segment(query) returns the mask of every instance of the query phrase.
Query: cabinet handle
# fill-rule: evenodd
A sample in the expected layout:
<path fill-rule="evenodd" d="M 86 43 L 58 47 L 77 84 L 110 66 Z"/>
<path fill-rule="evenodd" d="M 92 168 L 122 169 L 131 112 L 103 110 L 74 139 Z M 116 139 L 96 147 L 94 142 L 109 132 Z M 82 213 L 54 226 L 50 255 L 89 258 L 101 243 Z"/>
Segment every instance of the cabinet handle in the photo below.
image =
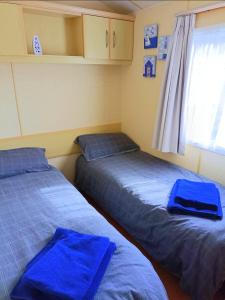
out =
<path fill-rule="evenodd" d="M 116 44 L 116 34 L 114 30 L 113 32 L 113 48 L 115 48 Z"/>
<path fill-rule="evenodd" d="M 106 34 L 105 38 L 106 44 L 106 48 L 108 48 L 109 42 L 109 37 L 108 30 L 106 30 Z"/>

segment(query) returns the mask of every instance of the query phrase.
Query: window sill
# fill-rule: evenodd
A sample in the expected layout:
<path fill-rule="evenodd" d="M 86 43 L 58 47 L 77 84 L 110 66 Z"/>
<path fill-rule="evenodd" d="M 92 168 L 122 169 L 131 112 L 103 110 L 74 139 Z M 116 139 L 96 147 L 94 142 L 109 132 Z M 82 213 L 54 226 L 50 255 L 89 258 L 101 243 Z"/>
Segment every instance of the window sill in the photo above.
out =
<path fill-rule="evenodd" d="M 204 151 L 211 152 L 216 154 L 225 156 L 225 148 L 219 147 L 215 148 L 211 147 L 205 147 L 197 143 L 192 142 L 188 142 L 187 144 L 195 148 L 197 148 Z"/>

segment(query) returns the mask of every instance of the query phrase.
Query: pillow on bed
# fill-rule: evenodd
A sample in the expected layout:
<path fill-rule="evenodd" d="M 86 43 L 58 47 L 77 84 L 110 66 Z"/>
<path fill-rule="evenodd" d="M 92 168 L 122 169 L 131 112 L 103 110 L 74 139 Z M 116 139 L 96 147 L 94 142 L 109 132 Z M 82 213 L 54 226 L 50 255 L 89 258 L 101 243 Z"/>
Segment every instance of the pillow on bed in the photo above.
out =
<path fill-rule="evenodd" d="M 5 150 L 0 150 L 0 179 L 7 177 L 25 173 L 32 172 L 44 171 L 49 170 L 48 162 L 45 156 L 45 149 L 41 148 L 17 148 L 19 149 Z"/>
<path fill-rule="evenodd" d="M 114 155 L 134 151 L 139 150 L 139 146 L 131 140 L 128 136 L 123 133 L 109 133 L 105 134 L 90 134 L 78 136 L 75 141 L 75 143 L 79 144 L 82 152 L 86 160 L 89 161 Z"/>

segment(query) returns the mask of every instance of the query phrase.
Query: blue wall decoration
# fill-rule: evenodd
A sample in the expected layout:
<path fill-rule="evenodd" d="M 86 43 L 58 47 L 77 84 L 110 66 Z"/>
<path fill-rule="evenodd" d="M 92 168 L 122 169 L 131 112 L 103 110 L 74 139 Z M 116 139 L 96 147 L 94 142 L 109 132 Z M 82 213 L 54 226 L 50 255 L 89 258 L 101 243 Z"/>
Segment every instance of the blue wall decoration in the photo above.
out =
<path fill-rule="evenodd" d="M 159 37 L 158 56 L 158 59 L 161 60 L 166 60 L 168 51 L 168 47 L 170 40 L 170 36 L 163 36 Z"/>
<path fill-rule="evenodd" d="M 156 77 L 156 56 L 145 56 L 144 59 L 144 65 L 143 76 L 146 77 Z"/>
<path fill-rule="evenodd" d="M 158 36 L 158 25 L 156 24 L 151 24 L 153 25 L 148 25 L 144 27 L 144 49 L 157 48 Z"/>

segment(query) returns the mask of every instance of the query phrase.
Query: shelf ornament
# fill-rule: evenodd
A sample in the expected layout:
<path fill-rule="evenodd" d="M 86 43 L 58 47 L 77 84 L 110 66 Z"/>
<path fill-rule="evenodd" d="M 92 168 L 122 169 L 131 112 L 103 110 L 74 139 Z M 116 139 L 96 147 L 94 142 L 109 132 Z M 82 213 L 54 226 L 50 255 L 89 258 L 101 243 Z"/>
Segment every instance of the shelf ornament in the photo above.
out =
<path fill-rule="evenodd" d="M 33 46 L 33 51 L 35 55 L 42 55 L 42 48 L 38 35 L 34 35 L 33 38 L 33 44 L 32 42 Z"/>

